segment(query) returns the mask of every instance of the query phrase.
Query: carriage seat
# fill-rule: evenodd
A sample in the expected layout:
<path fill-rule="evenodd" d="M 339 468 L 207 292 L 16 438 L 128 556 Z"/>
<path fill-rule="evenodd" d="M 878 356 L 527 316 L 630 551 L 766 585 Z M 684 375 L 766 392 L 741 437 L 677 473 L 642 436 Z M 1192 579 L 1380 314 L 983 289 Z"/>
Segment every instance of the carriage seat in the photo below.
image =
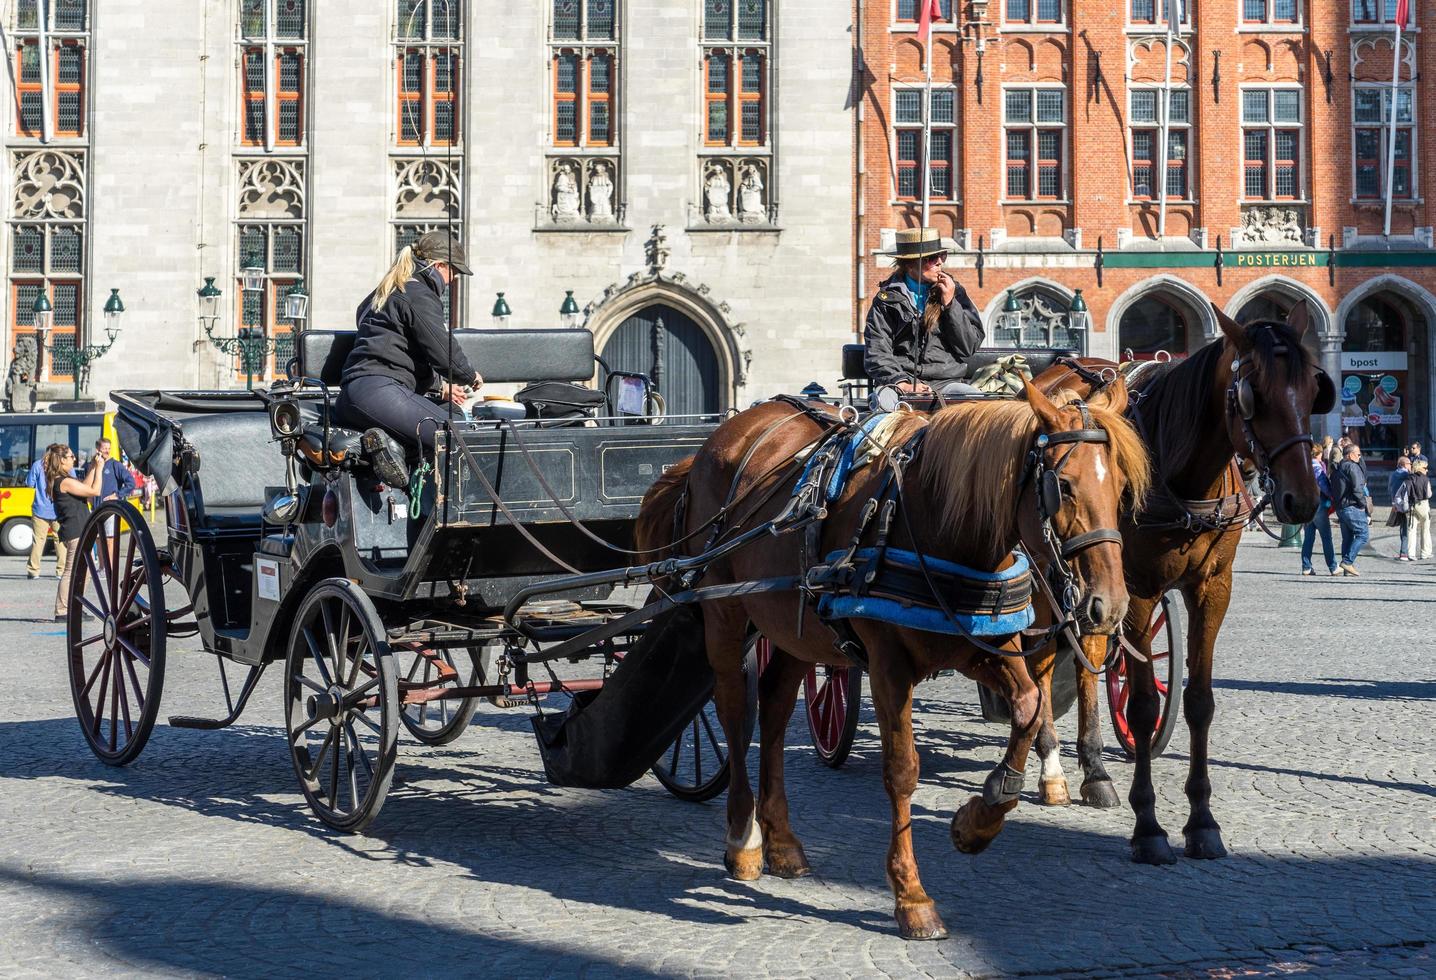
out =
<path fill-rule="evenodd" d="M 285 486 L 285 460 L 271 440 L 268 416 L 264 411 L 243 411 L 204 416 L 183 421 L 181 428 L 184 439 L 195 448 L 199 461 L 198 469 L 190 478 L 190 487 L 194 498 L 192 510 L 205 528 L 217 530 L 259 530 L 262 522 L 261 509 L 271 489 Z"/>
<path fill-rule="evenodd" d="M 1021 353 L 1035 377 L 1052 366 L 1058 357 L 1078 356 L 1076 352 L 1068 349 L 1018 348 L 981 348 L 973 353 L 966 363 L 966 377 L 971 377 L 983 368 L 996 363 L 1001 358 Z M 842 363 L 843 381 L 870 381 L 865 366 L 866 344 L 844 344 L 842 351 Z"/>
<path fill-rule="evenodd" d="M 487 382 L 498 383 L 556 381 L 581 382 L 590 380 L 594 376 L 595 362 L 592 332 L 584 329 L 457 329 L 453 335 L 456 343 Z M 344 364 L 353 347 L 357 333 L 351 330 L 336 331 L 306 330 L 301 333 L 296 345 L 299 376 L 320 381 L 329 386 L 339 386 Z"/>

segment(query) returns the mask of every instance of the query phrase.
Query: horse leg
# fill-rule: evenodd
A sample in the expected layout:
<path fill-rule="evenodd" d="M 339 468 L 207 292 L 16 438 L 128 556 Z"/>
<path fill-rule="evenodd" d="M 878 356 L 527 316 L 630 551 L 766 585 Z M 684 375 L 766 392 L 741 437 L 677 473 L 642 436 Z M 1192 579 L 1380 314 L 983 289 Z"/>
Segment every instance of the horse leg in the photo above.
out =
<path fill-rule="evenodd" d="M 883 753 L 884 783 L 891 802 L 892 826 L 886 873 L 895 898 L 895 916 L 903 939 L 942 939 L 949 935 L 933 903 L 922 887 L 912 846 L 910 797 L 916 789 L 919 773 L 919 760 L 914 746 L 911 719 L 913 679 L 905 663 L 892 663 L 896 657 L 873 661 L 869 674 L 872 700 L 879 723 Z"/>
<path fill-rule="evenodd" d="M 782 878 L 795 878 L 808 875 L 811 871 L 801 843 L 791 829 L 784 780 L 784 737 L 795 705 L 798 689 L 810 665 L 773 647 L 771 658 L 760 679 L 759 694 L 759 719 L 761 728 L 758 815 L 767 872 Z"/>
<path fill-rule="evenodd" d="M 757 880 L 762 872 L 762 835 L 755 816 L 754 796 L 748 777 L 744 752 L 747 702 L 745 681 L 742 668 L 747 620 L 741 608 L 732 603 L 705 605 L 705 640 L 708 656 L 715 673 L 714 697 L 718 716 L 729 747 L 730 781 L 727 796 L 727 828 L 724 863 L 730 875 L 739 880 Z"/>
<path fill-rule="evenodd" d="M 1222 840 L 1219 826 L 1210 809 L 1211 785 L 1208 770 L 1209 732 L 1214 713 L 1212 670 L 1215 641 L 1229 604 L 1230 590 L 1226 580 L 1209 579 L 1187 594 L 1191 623 L 1188 639 L 1188 683 L 1183 695 L 1183 706 L 1190 734 L 1190 754 L 1189 773 L 1185 788 L 1190 807 L 1189 818 L 1183 829 L 1186 857 L 1212 859 L 1225 857 L 1227 852 Z"/>
<path fill-rule="evenodd" d="M 1056 644 L 1050 644 L 1041 651 L 1028 658 L 1029 672 L 1040 692 L 1040 729 L 1036 739 L 1036 747 L 1042 766 L 1039 790 L 1039 800 L 1043 805 L 1064 806 L 1071 803 L 1067 781 L 1060 762 L 1060 746 L 1055 730 L 1051 696 L 1052 674 L 1056 660 Z"/>
<path fill-rule="evenodd" d="M 1132 860 L 1137 863 L 1160 865 L 1175 863 L 1176 858 L 1170 847 L 1166 833 L 1157 820 L 1151 769 L 1151 743 L 1159 713 L 1159 706 L 1153 669 L 1150 659 L 1150 641 L 1145 630 L 1157 601 L 1132 595 L 1126 622 L 1129 627 L 1127 634 L 1144 658 L 1129 657 L 1126 665 L 1129 694 L 1128 720 L 1135 745 L 1135 762 L 1129 799 L 1136 818 L 1130 843 Z"/>
<path fill-rule="evenodd" d="M 1024 781 L 1028 754 L 1041 726 L 1041 696 L 1023 661 L 1017 658 L 1002 657 L 993 659 L 973 670 L 970 675 L 1006 698 L 1011 708 L 1012 726 L 1004 759 L 985 780 L 982 795 L 973 797 L 958 810 L 951 821 L 951 837 L 956 848 L 963 853 L 975 854 L 985 850 L 1001 830 L 1006 813 L 1017 806 Z"/>
<path fill-rule="evenodd" d="M 1100 808 L 1110 808 L 1118 806 L 1120 802 L 1117 792 L 1102 762 L 1102 721 L 1100 715 L 1099 676 L 1079 667 L 1078 672 L 1078 756 L 1084 775 L 1080 790 L 1082 800 L 1088 805 Z M 1090 662 L 1100 669 L 1106 658 L 1120 655 L 1115 646 L 1109 647 L 1109 638 L 1104 636 L 1082 637 L 1083 649 Z"/>

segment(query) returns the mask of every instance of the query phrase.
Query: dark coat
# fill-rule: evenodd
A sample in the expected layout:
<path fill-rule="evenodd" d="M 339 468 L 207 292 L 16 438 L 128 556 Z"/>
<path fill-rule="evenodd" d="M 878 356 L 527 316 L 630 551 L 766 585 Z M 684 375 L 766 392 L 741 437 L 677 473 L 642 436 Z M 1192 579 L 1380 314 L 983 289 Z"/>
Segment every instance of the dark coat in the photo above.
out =
<path fill-rule="evenodd" d="M 1337 466 L 1330 477 L 1335 506 L 1339 508 L 1352 507 L 1364 509 L 1368 492 L 1366 472 L 1360 463 L 1350 459 L 1345 459 Z"/>
<path fill-rule="evenodd" d="M 891 384 L 916 378 L 936 388 L 966 376 L 966 361 L 985 338 L 980 316 L 961 284 L 957 286 L 954 300 L 943 311 L 933 332 L 924 334 L 921 328 L 921 314 L 905 283 L 904 273 L 898 272 L 882 284 L 868 311 L 865 330 L 865 367 L 873 385 Z"/>
<path fill-rule="evenodd" d="M 394 378 L 420 395 L 434 389 L 438 378 L 468 386 L 477 375 L 459 344 L 450 342 L 441 299 L 444 283 L 436 272 L 428 270 L 417 274 L 390 295 L 382 310 L 372 310 L 373 293 L 366 297 L 356 312 L 358 336 L 344 366 L 341 381 L 348 383 L 360 377 L 375 376 Z"/>

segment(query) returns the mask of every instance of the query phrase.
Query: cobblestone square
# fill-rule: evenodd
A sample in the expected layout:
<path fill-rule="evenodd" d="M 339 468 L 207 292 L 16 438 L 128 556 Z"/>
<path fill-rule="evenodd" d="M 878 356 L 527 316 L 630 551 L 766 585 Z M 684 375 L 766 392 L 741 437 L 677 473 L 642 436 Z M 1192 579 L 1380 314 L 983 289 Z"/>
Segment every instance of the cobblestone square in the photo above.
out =
<path fill-rule="evenodd" d="M 951 848 L 947 822 L 995 762 L 1004 733 L 980 720 L 972 682 L 948 678 L 921 686 L 915 719 L 924 775 L 914 806 L 923 878 L 953 933 L 941 944 L 904 943 L 896 936 L 882 865 L 889 820 L 874 721 L 868 709 L 847 767 L 831 772 L 815 762 L 801 720 L 794 720 L 787 757 L 793 817 L 816 873 L 803 881 L 731 882 L 721 869 L 722 799 L 697 806 L 671 799 L 650 776 L 624 791 L 588 792 L 547 786 L 524 711 L 483 706 L 467 734 L 441 750 L 402 740 L 395 790 L 369 837 L 342 837 L 321 826 L 303 806 L 285 749 L 277 675 L 268 675 L 242 725 L 217 733 L 159 727 L 139 761 L 127 770 L 105 768 L 90 755 L 73 720 L 59 625 L 46 619 L 54 579 L 26 580 L 20 559 L 0 559 L 0 975 L 574 975 L 1053 975 L 1230 976 L 1436 975 L 1436 672 L 1429 661 L 1436 618 L 1436 564 L 1397 565 L 1391 538 L 1378 536 L 1358 579 L 1298 578 L 1298 554 L 1249 532 L 1239 560 L 1234 600 L 1218 651 L 1213 757 L 1214 805 L 1232 855 L 1226 860 L 1140 868 L 1127 860 L 1129 764 L 1111 747 L 1108 764 L 1125 800 L 1120 810 L 1037 806 L 1035 753 L 1025 799 L 988 853 L 968 858 Z M 220 693 L 211 660 L 188 641 L 172 643 L 161 715 L 213 713 Z M 1155 768 L 1160 818 L 1177 841 L 1184 818 L 1185 725 Z M 1059 723 L 1069 778 L 1076 776 L 1072 718 Z"/>

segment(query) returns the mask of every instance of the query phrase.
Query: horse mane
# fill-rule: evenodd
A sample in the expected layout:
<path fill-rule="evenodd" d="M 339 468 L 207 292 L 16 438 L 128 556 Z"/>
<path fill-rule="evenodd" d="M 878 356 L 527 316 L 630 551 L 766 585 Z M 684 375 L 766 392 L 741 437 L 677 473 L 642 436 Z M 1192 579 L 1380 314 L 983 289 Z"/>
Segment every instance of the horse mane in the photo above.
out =
<path fill-rule="evenodd" d="M 1186 359 L 1157 365 L 1138 377 L 1132 391 L 1141 393 L 1139 410 L 1147 421 L 1147 432 L 1154 444 L 1149 448 L 1164 474 L 1178 473 L 1186 469 L 1209 438 L 1210 432 L 1196 422 L 1196 412 L 1205 404 L 1227 351 L 1226 337 L 1218 337 Z M 1285 357 L 1288 372 L 1308 371 L 1312 363 L 1311 356 L 1294 330 L 1282 321 L 1258 320 L 1245 327 L 1250 344 L 1253 385 L 1265 393 L 1278 381 L 1280 364 Z M 1278 346 L 1285 346 L 1285 353 L 1277 353 Z"/>
<path fill-rule="evenodd" d="M 939 533 L 972 536 L 989 542 L 1008 542 L 1015 533 L 1017 490 L 1039 423 L 1028 401 L 968 402 L 943 408 L 932 417 L 923 452 L 930 464 L 923 467 L 924 477 L 940 506 L 937 522 Z M 1109 433 L 1112 466 L 1126 478 L 1128 488 L 1138 500 L 1147 490 L 1150 474 L 1147 452 L 1137 432 L 1119 413 L 1088 404 L 1093 419 Z M 1053 397 L 1060 408 L 1078 400 L 1076 394 L 1065 390 Z"/>

